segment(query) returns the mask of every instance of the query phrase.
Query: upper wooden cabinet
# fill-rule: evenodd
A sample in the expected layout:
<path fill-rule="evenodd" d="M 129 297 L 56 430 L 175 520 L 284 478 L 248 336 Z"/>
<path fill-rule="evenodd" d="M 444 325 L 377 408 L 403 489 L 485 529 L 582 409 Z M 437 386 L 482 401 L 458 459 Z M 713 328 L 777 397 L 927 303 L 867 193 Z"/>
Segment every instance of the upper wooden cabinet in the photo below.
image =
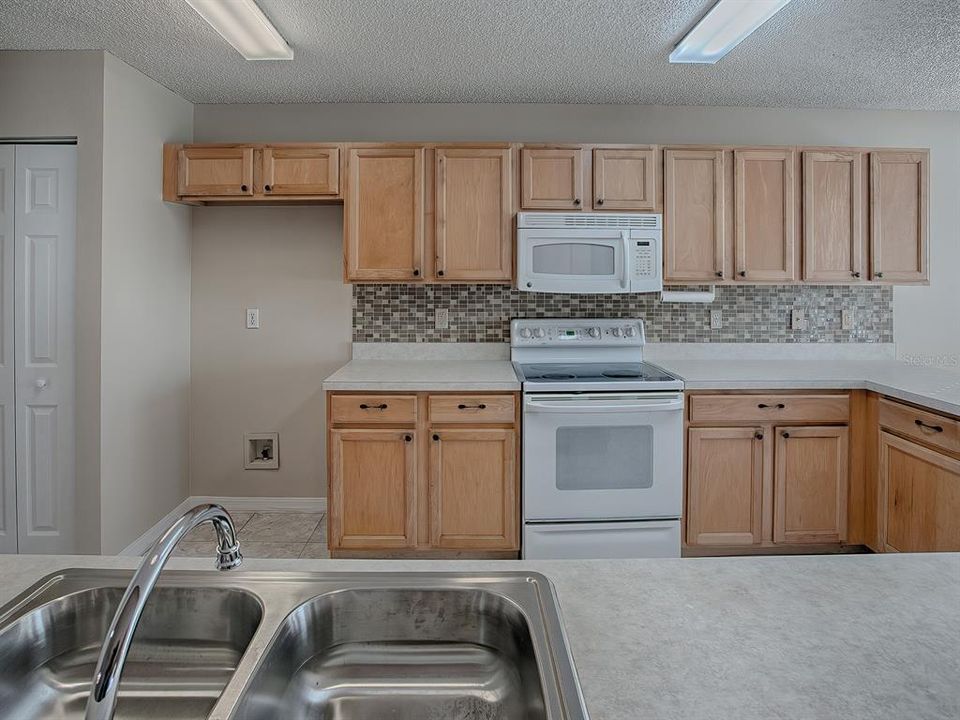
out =
<path fill-rule="evenodd" d="M 601 210 L 655 211 L 658 207 L 657 196 L 657 151 L 655 147 L 637 148 L 608 148 L 600 147 L 593 150 L 593 209 Z"/>
<path fill-rule="evenodd" d="M 231 147 L 183 147 L 178 151 L 177 172 L 177 195 L 188 197 L 231 196 L 252 196 L 254 192 L 254 148 L 241 146 Z"/>
<path fill-rule="evenodd" d="M 860 282 L 867 279 L 864 264 L 866 255 L 865 228 L 866 223 L 865 182 L 866 155 L 857 151 L 804 151 L 802 155 L 803 215 L 803 279 L 811 281 L 837 283 Z"/>
<path fill-rule="evenodd" d="M 339 191 L 339 148 L 335 146 L 324 147 L 314 145 L 266 146 L 262 151 L 262 189 L 265 194 L 274 195 L 337 195 Z"/>
<path fill-rule="evenodd" d="M 870 213 L 871 279 L 900 283 L 925 282 L 927 278 L 928 170 L 928 152 L 875 151 L 870 153 Z"/>
<path fill-rule="evenodd" d="M 512 193 L 514 189 L 510 148 L 441 148 L 435 149 L 435 277 L 446 280 L 511 280 L 513 273 Z"/>
<path fill-rule="evenodd" d="M 419 147 L 373 148 L 350 148 L 347 158 L 344 221 L 345 276 L 347 281 L 362 280 L 394 280 L 417 281 L 423 278 L 424 224 L 424 149 Z"/>
<path fill-rule="evenodd" d="M 796 153 L 791 149 L 739 149 L 734 151 L 735 163 L 735 262 L 736 270 L 735 279 L 747 282 L 792 282 L 796 280 L 797 248 L 796 243 L 797 201 L 795 179 Z"/>
<path fill-rule="evenodd" d="M 579 147 L 564 147 L 562 148 L 523 148 L 521 152 L 521 208 L 531 210 L 581 210 L 584 206 L 583 148 Z"/>
<path fill-rule="evenodd" d="M 664 253 L 665 259 L 664 280 L 668 282 L 714 282 L 730 277 L 726 253 L 725 222 L 726 203 L 725 180 L 725 154 L 723 150 L 707 149 L 703 150 L 667 149 L 664 153 Z"/>

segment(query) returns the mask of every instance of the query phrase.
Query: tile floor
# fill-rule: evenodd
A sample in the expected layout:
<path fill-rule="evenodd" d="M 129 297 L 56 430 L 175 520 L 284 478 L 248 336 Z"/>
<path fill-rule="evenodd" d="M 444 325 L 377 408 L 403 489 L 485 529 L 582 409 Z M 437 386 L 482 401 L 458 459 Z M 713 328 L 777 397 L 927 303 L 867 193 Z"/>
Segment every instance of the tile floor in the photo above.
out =
<path fill-rule="evenodd" d="M 329 558 L 326 535 L 326 513 L 266 512 L 232 512 L 232 516 L 237 529 L 243 555 L 250 558 Z M 214 557 L 215 532 L 211 524 L 206 524 L 191 531 L 177 547 L 176 555 L 190 557 Z"/>

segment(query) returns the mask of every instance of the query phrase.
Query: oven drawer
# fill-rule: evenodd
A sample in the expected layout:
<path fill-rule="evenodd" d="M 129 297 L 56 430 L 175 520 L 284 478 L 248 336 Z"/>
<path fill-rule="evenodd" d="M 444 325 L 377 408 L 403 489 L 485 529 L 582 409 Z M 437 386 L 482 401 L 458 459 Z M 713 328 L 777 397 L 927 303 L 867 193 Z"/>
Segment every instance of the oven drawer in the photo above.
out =
<path fill-rule="evenodd" d="M 960 454 L 960 421 L 952 419 L 885 399 L 879 401 L 879 422 L 881 426 L 906 436 L 937 447 L 956 454 Z"/>
<path fill-rule="evenodd" d="M 502 395 L 430 395 L 429 400 L 429 418 L 431 423 L 511 424 L 515 422 L 516 403 L 514 395 L 509 394 Z"/>
<path fill-rule="evenodd" d="M 331 420 L 333 424 L 411 424 L 416 422 L 416 395 L 341 395 L 335 394 L 330 396 Z"/>
<path fill-rule="evenodd" d="M 849 418 L 849 396 L 844 394 L 810 395 L 693 395 L 689 397 L 690 422 L 696 424 L 727 425 L 731 424 L 798 423 L 808 422 L 829 423 L 846 423 Z"/>
<path fill-rule="evenodd" d="M 523 533 L 522 558 L 527 559 L 587 559 L 680 557 L 680 520 L 675 520 L 637 522 L 525 524 Z"/>

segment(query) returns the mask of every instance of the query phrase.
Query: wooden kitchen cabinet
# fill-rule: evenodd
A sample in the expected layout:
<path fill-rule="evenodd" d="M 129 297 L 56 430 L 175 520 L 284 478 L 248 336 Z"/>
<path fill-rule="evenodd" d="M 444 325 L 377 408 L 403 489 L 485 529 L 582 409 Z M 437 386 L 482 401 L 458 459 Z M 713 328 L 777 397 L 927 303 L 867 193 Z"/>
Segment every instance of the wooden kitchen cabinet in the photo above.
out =
<path fill-rule="evenodd" d="M 821 543 L 840 543 L 846 541 L 848 461 L 848 428 L 844 426 L 816 426 L 812 427 L 776 427 L 774 493 L 774 514 L 773 539 L 775 543 L 812 544 Z"/>
<path fill-rule="evenodd" d="M 345 280 L 398 281 L 416 282 L 423 279 L 424 223 L 424 151 L 423 147 L 352 147 L 348 152 L 344 209 Z"/>
<path fill-rule="evenodd" d="M 927 281 L 928 167 L 929 152 L 874 151 L 870 153 L 870 279 L 886 282 L 905 283 L 923 283 Z"/>
<path fill-rule="evenodd" d="M 544 148 L 540 147 L 526 147 L 521 150 L 521 208 L 527 210 L 583 210 L 584 204 L 583 148 L 577 146 Z"/>
<path fill-rule="evenodd" d="M 406 548 L 416 545 L 416 438 L 414 429 L 361 429 L 332 429 L 329 435 L 329 538 L 331 547 L 349 549 Z"/>
<path fill-rule="evenodd" d="M 613 147 L 598 147 L 593 150 L 593 210 L 654 211 L 658 209 L 657 174 L 658 150 L 654 147 L 621 148 Z"/>
<path fill-rule="evenodd" d="M 692 545 L 711 545 L 734 546 L 759 544 L 761 540 L 762 485 L 764 469 L 764 432 L 759 428 L 691 428 L 688 433 L 687 454 L 687 544 Z"/>
<path fill-rule="evenodd" d="M 866 278 L 865 264 L 866 256 L 865 229 L 866 223 L 865 183 L 866 163 L 865 154 L 858 151 L 804 151 L 802 155 L 803 217 L 803 279 L 809 281 L 835 283 L 863 282 Z"/>
<path fill-rule="evenodd" d="M 510 281 L 513 275 L 513 192 L 511 152 L 509 148 L 442 148 L 435 149 L 435 277 L 444 280 Z"/>
<path fill-rule="evenodd" d="M 736 149 L 734 153 L 734 219 L 736 280 L 746 282 L 793 282 L 797 280 L 797 197 L 795 179 L 796 152 L 791 149 Z"/>
<path fill-rule="evenodd" d="M 718 282 L 730 277 L 726 254 L 725 215 L 726 211 L 725 166 L 725 152 L 719 149 L 690 150 L 684 149 L 665 149 L 664 154 L 664 282 Z"/>
<path fill-rule="evenodd" d="M 431 542 L 434 547 L 456 549 L 509 549 L 519 547 L 517 507 L 516 434 L 512 429 L 435 429 L 431 433 L 429 472 Z"/>
<path fill-rule="evenodd" d="M 338 146 L 299 145 L 265 146 L 262 151 L 262 188 L 264 193 L 271 196 L 294 195 L 337 195 L 339 191 L 339 177 L 340 155 Z"/>
<path fill-rule="evenodd" d="M 247 146 L 188 146 L 177 150 L 177 195 L 185 197 L 232 196 L 252 196 L 254 192 L 254 148 Z"/>

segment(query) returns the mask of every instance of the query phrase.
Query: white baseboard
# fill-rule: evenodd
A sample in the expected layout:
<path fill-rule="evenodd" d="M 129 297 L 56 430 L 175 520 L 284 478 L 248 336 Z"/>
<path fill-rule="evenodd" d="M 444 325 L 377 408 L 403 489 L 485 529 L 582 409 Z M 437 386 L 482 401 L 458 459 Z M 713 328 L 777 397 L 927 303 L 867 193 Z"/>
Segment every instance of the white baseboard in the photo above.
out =
<path fill-rule="evenodd" d="M 118 554 L 124 556 L 142 556 L 152 545 L 167 527 L 191 508 L 199 504 L 212 503 L 220 504 L 230 512 L 307 512 L 311 513 L 326 512 L 327 504 L 326 498 L 253 497 L 190 496 L 175 507 L 153 526 Z"/>

